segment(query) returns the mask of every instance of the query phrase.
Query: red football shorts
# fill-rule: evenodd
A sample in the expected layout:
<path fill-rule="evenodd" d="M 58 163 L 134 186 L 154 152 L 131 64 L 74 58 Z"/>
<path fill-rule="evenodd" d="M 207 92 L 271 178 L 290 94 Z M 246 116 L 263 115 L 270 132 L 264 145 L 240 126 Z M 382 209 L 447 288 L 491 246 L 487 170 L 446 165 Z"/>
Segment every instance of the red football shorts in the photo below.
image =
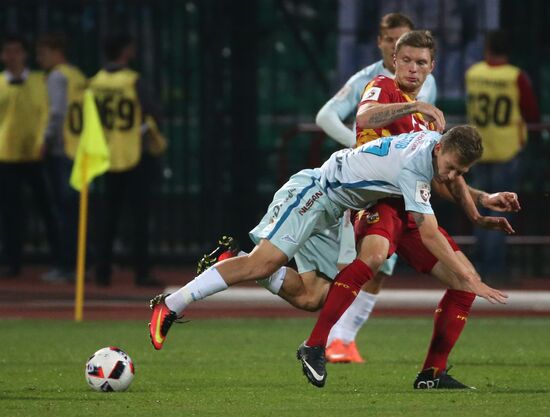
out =
<path fill-rule="evenodd" d="M 429 273 L 434 267 L 438 260 L 422 243 L 419 231 L 411 214 L 405 211 L 404 200 L 399 198 L 387 198 L 380 201 L 375 205 L 367 210 L 363 210 L 357 213 L 354 220 L 354 227 L 356 243 L 359 244 L 362 238 L 369 235 L 379 235 L 388 239 L 390 243 L 388 257 L 396 252 L 412 267 L 418 272 Z M 454 251 L 461 251 L 456 243 L 443 228 L 439 227 L 440 232 L 445 236 Z"/>

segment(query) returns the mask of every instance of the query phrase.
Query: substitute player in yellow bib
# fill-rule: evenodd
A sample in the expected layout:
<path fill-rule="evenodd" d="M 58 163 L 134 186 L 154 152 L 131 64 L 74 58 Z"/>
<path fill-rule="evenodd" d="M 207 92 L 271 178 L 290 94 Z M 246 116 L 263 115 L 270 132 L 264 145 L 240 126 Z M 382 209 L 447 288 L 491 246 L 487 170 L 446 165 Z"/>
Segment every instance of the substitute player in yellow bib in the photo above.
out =
<path fill-rule="evenodd" d="M 75 268 L 79 197 L 77 192 L 69 186 L 69 180 L 75 155 L 83 125 L 83 96 L 87 83 L 86 77 L 79 69 L 68 63 L 66 56 L 66 37 L 61 33 L 52 33 L 44 33 L 39 39 L 37 45 L 37 61 L 47 74 L 47 84 L 49 107 L 47 126 L 44 135 L 44 158 L 47 176 L 52 189 L 54 207 L 56 212 L 60 234 L 61 254 L 61 264 L 43 275 L 42 279 L 47 282 L 67 282 L 73 280 Z"/>
<path fill-rule="evenodd" d="M 20 57 L 26 57 L 26 52 L 15 38 L 8 38 L 4 43 L 2 55 L 6 68 L 0 80 L 0 161 L 7 163 L 35 162 L 40 160 L 43 143 L 42 133 L 44 132 L 47 115 L 47 99 L 44 74 L 36 71 L 31 71 L 25 67 L 23 61 L 19 70 L 19 63 Z"/>
<path fill-rule="evenodd" d="M 149 240 L 149 208 L 153 176 L 151 171 L 156 161 L 146 150 L 141 135 L 148 130 L 151 124 L 145 121 L 152 120 L 158 125 L 160 113 L 150 92 L 144 84 L 138 72 L 128 68 L 129 63 L 135 56 L 135 45 L 132 37 L 122 34 L 108 37 L 105 41 L 105 53 L 108 63 L 90 81 L 90 87 L 94 94 L 110 153 L 110 170 L 105 175 L 105 200 L 98 247 L 98 262 L 96 270 L 96 284 L 104 286 L 110 285 L 112 272 L 112 247 L 123 203 L 128 203 L 133 233 L 132 252 L 131 256 L 136 285 L 161 285 L 151 277 L 148 252 Z"/>
<path fill-rule="evenodd" d="M 484 149 L 480 162 L 473 171 L 474 185 L 493 193 L 502 187 L 516 189 L 519 182 L 519 174 L 520 154 L 527 141 L 526 123 L 537 123 L 540 119 L 538 104 L 527 75 L 519 68 L 510 64 L 508 60 L 509 43 L 504 33 L 500 31 L 488 32 L 485 43 L 485 60 L 474 65 L 466 72 L 467 110 L 469 122 L 477 128 L 481 135 Z M 478 262 L 479 271 L 490 280 L 501 282 L 506 279 L 506 247 L 504 235 L 488 230 L 476 229 Z M 493 215 L 486 210 L 483 215 Z"/>
<path fill-rule="evenodd" d="M 27 53 L 24 38 L 17 36 L 9 36 L 4 39 L 0 56 L 5 68 L 0 77 L 0 215 L 2 239 L 6 267 L 0 274 L 4 277 L 17 277 L 20 273 L 22 262 L 22 252 L 27 208 L 23 201 L 23 192 L 26 185 L 31 188 L 35 204 L 38 208 L 46 227 L 49 245 L 54 255 L 54 265 L 59 263 L 59 242 L 48 184 L 45 178 L 42 159 L 43 141 L 48 114 L 48 106 L 44 73 L 31 71 L 26 66 Z"/>
<path fill-rule="evenodd" d="M 110 165 L 110 170 L 114 172 L 126 171 L 136 166 L 140 159 L 141 153 L 141 136 L 140 131 L 142 112 L 135 85 L 139 77 L 137 72 L 125 67 L 114 70 L 108 66 L 97 73 L 91 80 L 90 85 L 96 99 L 111 156 Z"/>

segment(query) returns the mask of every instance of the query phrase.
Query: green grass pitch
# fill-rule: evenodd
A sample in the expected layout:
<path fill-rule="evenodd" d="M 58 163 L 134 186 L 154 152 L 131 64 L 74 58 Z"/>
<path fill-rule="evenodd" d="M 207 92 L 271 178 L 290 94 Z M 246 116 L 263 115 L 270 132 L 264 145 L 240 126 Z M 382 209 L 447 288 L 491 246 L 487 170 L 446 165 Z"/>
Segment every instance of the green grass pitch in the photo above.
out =
<path fill-rule="evenodd" d="M 358 343 L 368 362 L 362 365 L 328 365 L 328 383 L 322 390 L 307 384 L 295 355 L 295 349 L 313 326 L 313 319 L 248 319 L 198 320 L 173 328 L 163 351 L 155 352 L 149 342 L 146 326 L 144 322 L 83 322 L 8 320 L 0 321 L 2 344 L 0 359 L 0 416 L 240 416 L 389 416 L 394 417 L 481 416 L 550 416 L 550 318 L 471 318 L 450 360 L 455 366 L 450 373 L 458 379 L 479 388 L 471 392 L 413 391 L 412 382 L 424 357 L 432 326 L 431 318 L 419 319 L 375 318 L 362 330 Z M 84 362 L 95 350 L 108 345 L 120 346 L 129 353 L 136 365 L 136 378 L 127 393 L 100 393 L 89 390 L 84 378 Z"/>

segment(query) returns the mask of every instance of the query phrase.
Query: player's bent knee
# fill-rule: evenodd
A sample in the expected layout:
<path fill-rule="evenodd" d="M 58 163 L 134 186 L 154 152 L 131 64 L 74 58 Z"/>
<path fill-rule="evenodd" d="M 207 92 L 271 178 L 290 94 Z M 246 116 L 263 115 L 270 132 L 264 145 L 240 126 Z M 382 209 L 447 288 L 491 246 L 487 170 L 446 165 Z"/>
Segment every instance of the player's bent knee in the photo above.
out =
<path fill-rule="evenodd" d="M 302 287 L 298 292 L 294 292 L 282 291 L 279 295 L 286 300 L 292 305 L 297 308 L 306 311 L 313 312 L 317 311 L 321 309 L 324 303 L 325 297 L 325 291 L 312 291 L 310 288 L 309 290 Z"/>
<path fill-rule="evenodd" d="M 306 306 L 305 310 L 312 312 L 318 311 L 322 308 L 324 304 L 330 287 L 330 283 L 321 278 L 316 278 L 316 284 L 318 285 L 310 286 L 308 289 L 306 301 Z"/>
<path fill-rule="evenodd" d="M 365 264 L 369 267 L 374 274 L 378 274 L 377 273 L 385 261 L 386 260 L 386 256 L 382 254 L 369 254 L 364 260 Z"/>
<path fill-rule="evenodd" d="M 313 312 L 317 311 L 321 309 L 323 304 L 323 297 L 312 297 L 307 294 L 302 294 L 298 295 L 294 294 L 289 294 L 283 291 L 277 294 L 290 303 L 294 307 L 306 311 Z"/>
<path fill-rule="evenodd" d="M 306 311 L 313 312 L 319 311 L 323 306 L 323 299 L 322 295 L 318 294 L 313 294 L 315 295 L 308 295 L 303 301 L 303 305 L 301 308 Z"/>

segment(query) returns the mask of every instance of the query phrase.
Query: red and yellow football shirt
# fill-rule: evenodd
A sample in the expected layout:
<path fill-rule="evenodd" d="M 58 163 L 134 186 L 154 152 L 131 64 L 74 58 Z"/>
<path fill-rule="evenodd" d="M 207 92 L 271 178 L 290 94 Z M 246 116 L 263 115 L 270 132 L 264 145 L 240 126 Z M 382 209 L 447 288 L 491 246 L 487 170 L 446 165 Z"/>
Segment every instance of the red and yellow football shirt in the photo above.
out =
<path fill-rule="evenodd" d="M 370 128 L 362 129 L 356 125 L 356 147 L 381 137 L 391 136 L 425 130 L 435 130 L 434 124 L 425 120 L 421 113 L 415 113 L 413 114 L 404 116 L 381 128 Z M 399 89 L 395 80 L 385 76 L 379 75 L 366 85 L 359 106 L 369 102 L 377 102 L 381 104 L 403 103 L 415 101 Z"/>

